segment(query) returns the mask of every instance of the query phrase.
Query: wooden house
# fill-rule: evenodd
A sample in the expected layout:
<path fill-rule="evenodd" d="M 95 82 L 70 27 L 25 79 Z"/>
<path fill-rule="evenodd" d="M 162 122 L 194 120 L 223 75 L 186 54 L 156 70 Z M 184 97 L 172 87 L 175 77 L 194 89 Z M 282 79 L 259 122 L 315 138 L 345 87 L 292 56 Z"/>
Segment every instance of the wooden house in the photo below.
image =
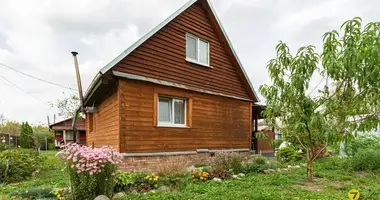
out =
<path fill-rule="evenodd" d="M 0 132 L 0 142 L 6 144 L 8 144 L 10 146 L 16 146 L 16 147 L 18 146 L 20 142 L 20 138 L 19 134 L 10 133 Z"/>
<path fill-rule="evenodd" d="M 55 147 L 58 148 L 63 144 L 74 141 L 74 132 L 72 124 L 73 122 L 73 118 L 69 118 L 50 125 L 49 124 L 49 128 L 53 131 Z M 76 139 L 76 143 L 84 145 L 86 145 L 86 132 L 85 119 L 80 119 L 76 120 L 76 133 L 75 135 Z"/>
<path fill-rule="evenodd" d="M 253 106 L 258 100 L 257 95 L 212 6 L 208 0 L 191 0 L 100 70 L 90 85 L 84 97 L 84 105 L 92 110 L 86 113 L 87 144 L 98 146 L 108 145 L 112 146 L 122 153 L 126 159 L 125 169 L 148 168 L 148 163 L 154 159 L 161 159 L 166 156 L 188 155 L 192 159 L 198 161 L 206 161 L 218 151 L 227 151 L 248 152 L 252 151 L 253 115 Z"/>

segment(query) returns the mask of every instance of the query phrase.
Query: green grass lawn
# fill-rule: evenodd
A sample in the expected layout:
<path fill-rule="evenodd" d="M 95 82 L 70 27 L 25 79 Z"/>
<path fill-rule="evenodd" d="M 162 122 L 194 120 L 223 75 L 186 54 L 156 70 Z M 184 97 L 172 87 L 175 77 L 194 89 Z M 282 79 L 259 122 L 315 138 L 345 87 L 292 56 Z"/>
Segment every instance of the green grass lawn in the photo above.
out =
<path fill-rule="evenodd" d="M 0 184 L 0 199 L 7 199 L 7 194 L 10 192 L 33 188 L 57 188 L 66 187 L 68 184 L 68 177 L 63 170 L 62 172 L 63 166 L 54 155 L 58 152 L 56 151 L 41 151 L 41 154 L 46 157 L 41 170 L 33 176 L 29 178 L 22 182 L 7 184 Z"/>
<path fill-rule="evenodd" d="M 180 190 L 165 193 L 159 192 L 135 195 L 130 194 L 124 199 L 237 199 L 241 200 L 246 199 L 268 200 L 289 199 L 348 199 L 347 193 L 351 189 L 356 189 L 360 191 L 361 195 L 361 200 L 366 199 L 380 199 L 380 173 L 356 172 L 352 170 L 343 163 L 338 163 L 333 160 L 324 159 L 315 163 L 314 168 L 315 181 L 312 184 L 307 182 L 305 176 L 306 171 L 305 168 L 297 169 L 287 172 L 268 174 L 254 174 L 248 175 L 239 180 L 228 180 L 220 182 L 212 181 L 194 183 L 190 182 L 182 186 Z M 8 199 L 7 194 L 13 191 L 18 191 L 31 188 L 60 188 L 68 186 L 68 177 L 62 169 L 62 165 L 55 157 L 55 151 L 42 152 L 47 158 L 44 163 L 43 168 L 38 174 L 19 183 L 14 183 L 6 185 L 0 185 L 0 199 Z"/>
<path fill-rule="evenodd" d="M 349 168 L 335 166 L 330 162 L 320 161 L 315 164 L 314 172 L 316 180 L 312 183 L 306 182 L 306 172 L 305 168 L 297 169 L 287 172 L 268 174 L 253 174 L 245 177 L 239 180 L 230 180 L 219 182 L 211 181 L 200 183 L 192 183 L 188 184 L 180 191 L 165 193 L 154 193 L 135 195 L 131 194 L 124 199 L 234 199 L 267 200 L 290 199 L 348 199 L 348 191 L 352 189 L 356 189 L 360 191 L 360 199 L 371 199 L 375 200 L 380 199 L 380 174 L 360 172 L 356 172 L 349 170 Z"/>

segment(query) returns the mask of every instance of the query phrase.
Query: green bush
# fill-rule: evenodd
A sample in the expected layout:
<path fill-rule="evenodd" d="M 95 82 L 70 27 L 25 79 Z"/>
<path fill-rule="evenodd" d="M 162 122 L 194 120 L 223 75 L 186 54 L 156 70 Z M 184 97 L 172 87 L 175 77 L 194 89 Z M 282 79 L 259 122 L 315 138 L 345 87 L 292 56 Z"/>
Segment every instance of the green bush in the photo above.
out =
<path fill-rule="evenodd" d="M 91 200 L 100 195 L 105 195 L 109 197 L 112 197 L 115 185 L 115 174 L 118 170 L 118 166 L 122 161 L 122 156 L 111 147 L 104 146 L 100 148 L 95 148 L 79 145 L 75 143 L 70 143 L 64 146 L 66 147 L 56 155 L 61 158 L 70 177 L 73 199 L 78 200 Z"/>
<path fill-rule="evenodd" d="M 265 171 L 263 170 L 272 169 L 276 169 L 280 167 L 277 164 L 269 162 L 268 161 L 266 158 L 262 157 L 256 157 L 252 162 L 246 163 L 243 167 L 242 172 L 247 174 L 250 173 L 262 173 Z"/>
<path fill-rule="evenodd" d="M 350 159 L 346 158 L 332 157 L 328 157 L 330 158 L 326 158 L 318 159 L 317 161 L 318 165 L 315 165 L 322 170 L 346 170 L 351 168 L 351 163 Z"/>
<path fill-rule="evenodd" d="M 118 168 L 114 165 L 108 163 L 102 168 L 102 172 L 95 175 L 92 175 L 88 173 L 78 173 L 74 170 L 68 170 L 71 180 L 73 188 L 73 194 L 76 200 L 88 200 L 92 199 L 101 194 L 111 197 L 113 193 L 113 191 L 115 184 L 114 176 L 113 175 Z"/>
<path fill-rule="evenodd" d="M 371 148 L 374 149 L 379 149 L 380 147 L 380 136 L 374 135 L 367 135 L 363 136 L 359 136 L 348 143 L 350 144 L 345 145 L 346 149 L 346 151 L 345 153 L 350 156 L 356 156 L 354 155 L 360 151 L 360 150 L 365 149 Z M 337 148 L 338 150 L 339 148 L 339 144 Z"/>
<path fill-rule="evenodd" d="M 234 153 L 227 152 L 223 152 L 221 153 L 217 153 L 215 157 L 215 159 L 212 165 L 212 169 L 213 173 L 223 172 L 224 171 L 228 171 L 232 170 L 234 172 L 232 173 L 237 173 L 241 172 L 242 168 L 242 163 L 243 159 L 239 154 L 232 152 Z"/>
<path fill-rule="evenodd" d="M 30 189 L 26 189 L 21 191 L 8 193 L 10 197 L 14 197 L 30 199 L 34 199 L 49 198 L 54 198 L 55 196 L 52 190 L 53 189 L 36 188 L 32 188 Z"/>
<path fill-rule="evenodd" d="M 171 188 L 175 188 L 180 189 L 182 188 L 192 181 L 191 176 L 190 177 L 188 173 L 173 173 L 168 175 L 160 177 L 160 179 L 159 184 L 171 187 Z"/>
<path fill-rule="evenodd" d="M 143 172 L 117 172 L 115 176 L 115 182 L 116 182 L 114 190 L 116 191 L 114 192 L 119 192 L 126 191 L 128 188 L 139 185 L 144 182 L 144 177 L 148 176 L 147 175 L 147 173 Z"/>
<path fill-rule="evenodd" d="M 302 160 L 303 156 L 304 155 L 296 150 L 295 150 L 294 146 L 290 145 L 288 146 L 283 147 L 278 150 L 276 155 L 278 160 L 281 162 L 286 163 L 294 163 L 299 161 Z"/>
<path fill-rule="evenodd" d="M 16 150 L 7 150 L 0 153 L 0 182 L 7 182 L 5 183 L 18 182 L 24 180 L 32 175 L 36 170 L 40 168 L 43 161 L 43 159 L 36 151 Z"/>
<path fill-rule="evenodd" d="M 8 144 L 6 143 L 0 143 L 0 152 L 7 150 L 10 148 Z"/>
<path fill-rule="evenodd" d="M 360 150 L 353 156 L 352 161 L 352 166 L 355 170 L 374 171 L 379 171 L 380 169 L 380 151 L 377 149 L 371 148 L 368 148 Z"/>

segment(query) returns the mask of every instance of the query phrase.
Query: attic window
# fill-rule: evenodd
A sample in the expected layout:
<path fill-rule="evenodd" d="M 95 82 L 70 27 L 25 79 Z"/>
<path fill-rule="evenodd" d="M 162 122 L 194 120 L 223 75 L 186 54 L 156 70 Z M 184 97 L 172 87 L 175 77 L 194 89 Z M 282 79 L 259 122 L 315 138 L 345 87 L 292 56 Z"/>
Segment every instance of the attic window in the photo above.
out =
<path fill-rule="evenodd" d="M 209 60 L 210 62 L 209 55 L 209 50 L 210 50 L 209 46 L 209 42 L 193 35 L 187 32 L 186 37 L 186 60 L 190 62 L 191 62 L 205 66 L 209 66 Z"/>

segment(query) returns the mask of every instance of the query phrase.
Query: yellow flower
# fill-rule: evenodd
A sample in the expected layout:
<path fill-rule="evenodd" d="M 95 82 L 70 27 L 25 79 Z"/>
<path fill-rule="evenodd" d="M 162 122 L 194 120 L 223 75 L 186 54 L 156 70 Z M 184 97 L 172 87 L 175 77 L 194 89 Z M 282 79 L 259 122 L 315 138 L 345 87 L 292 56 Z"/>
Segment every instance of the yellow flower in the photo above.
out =
<path fill-rule="evenodd" d="M 149 181 L 152 181 L 152 178 L 149 178 Z"/>
<path fill-rule="evenodd" d="M 157 181 L 158 179 L 158 177 L 156 177 L 155 176 L 154 181 Z"/>

